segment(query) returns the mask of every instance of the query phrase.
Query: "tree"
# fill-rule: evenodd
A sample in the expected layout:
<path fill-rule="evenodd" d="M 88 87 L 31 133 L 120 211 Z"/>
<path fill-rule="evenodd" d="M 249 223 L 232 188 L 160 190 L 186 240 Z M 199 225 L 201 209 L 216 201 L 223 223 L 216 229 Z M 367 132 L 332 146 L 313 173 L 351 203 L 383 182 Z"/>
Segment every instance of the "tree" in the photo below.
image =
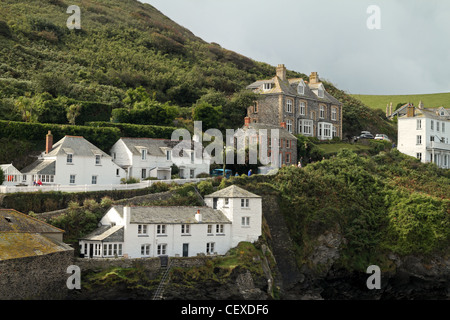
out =
<path fill-rule="evenodd" d="M 77 104 L 73 104 L 68 107 L 67 116 L 67 118 L 69 122 L 71 125 L 75 125 L 76 118 L 80 115 L 81 111 L 81 106 Z"/>
<path fill-rule="evenodd" d="M 205 102 L 201 102 L 201 103 L 195 106 L 193 112 L 193 121 L 202 121 L 202 129 L 205 130 L 213 128 L 217 128 L 223 121 L 222 112 L 222 107 L 220 106 L 215 107 L 210 104 Z"/>
<path fill-rule="evenodd" d="M 141 86 L 134 89 L 130 89 L 126 91 L 126 96 L 123 100 L 123 102 L 129 110 L 135 107 L 136 103 L 145 102 L 150 99 L 150 97 L 146 90 Z"/>
<path fill-rule="evenodd" d="M 22 96 L 18 98 L 15 102 L 15 105 L 18 109 L 22 116 L 23 121 L 28 122 L 33 122 L 37 119 L 36 106 L 35 99 L 31 98 L 29 92 L 26 96 Z"/>
<path fill-rule="evenodd" d="M 4 181 L 5 177 L 4 179 L 4 173 L 2 169 L 0 167 L 0 185 L 2 185 Z"/>

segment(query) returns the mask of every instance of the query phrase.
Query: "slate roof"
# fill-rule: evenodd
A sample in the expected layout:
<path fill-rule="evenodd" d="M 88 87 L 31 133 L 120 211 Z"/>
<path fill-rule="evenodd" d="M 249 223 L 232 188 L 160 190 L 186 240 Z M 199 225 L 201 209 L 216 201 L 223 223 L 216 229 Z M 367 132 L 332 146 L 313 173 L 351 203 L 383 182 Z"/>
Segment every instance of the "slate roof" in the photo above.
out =
<path fill-rule="evenodd" d="M 341 102 L 330 94 L 324 89 L 324 96 L 325 97 L 321 98 L 312 91 L 316 90 L 320 84 L 309 84 L 305 82 L 304 94 L 302 95 L 298 93 L 297 88 L 301 80 L 300 78 L 290 79 L 283 81 L 277 76 L 276 76 L 271 79 L 267 80 L 259 80 L 246 87 L 260 94 L 275 94 L 282 93 L 286 95 L 295 96 L 303 99 L 316 100 L 337 105 L 341 105 Z M 263 90 L 263 83 L 272 83 L 273 85 L 272 89 L 268 90 Z"/>
<path fill-rule="evenodd" d="M 9 232 L 0 232 L 0 260 L 14 259 L 32 256 L 36 256 L 65 251 L 72 250 L 74 249 L 69 246 L 56 240 L 46 237 L 39 233 Z"/>
<path fill-rule="evenodd" d="M 51 175 L 55 175 L 55 168 L 56 160 L 43 160 L 39 159 L 34 162 L 23 169 L 22 168 L 22 173 L 25 174 L 30 174 Z"/>
<path fill-rule="evenodd" d="M 228 187 L 215 192 L 211 194 L 205 196 L 205 198 L 213 198 L 211 197 L 218 198 L 261 198 L 261 197 L 235 185 L 232 185 Z"/>
<path fill-rule="evenodd" d="M 0 209 L 0 232 L 27 233 L 63 233 L 64 231 L 51 225 L 44 222 L 12 209 Z"/>
<path fill-rule="evenodd" d="M 210 208 L 211 207 L 177 206 L 166 207 L 154 206 L 140 206 L 138 207 L 130 207 L 130 223 L 154 224 L 158 223 L 171 224 L 191 224 L 200 223 L 195 219 L 195 215 L 199 209 L 202 216 L 202 223 L 217 223 L 226 224 L 231 222 L 224 214 L 222 211 Z M 114 207 L 123 218 L 123 206 L 114 206 Z"/>
<path fill-rule="evenodd" d="M 60 140 L 53 145 L 52 150 L 45 156 L 53 156 L 71 153 L 75 156 L 83 156 L 87 157 L 97 155 L 101 155 L 104 157 L 112 158 L 110 156 L 84 138 L 79 136 L 66 136 Z"/>
<path fill-rule="evenodd" d="M 99 241 L 108 242 L 123 242 L 124 240 L 124 230 L 123 226 L 118 226 L 102 225 L 102 226 L 98 228 L 89 234 L 82 238 L 80 239 L 83 240 Z"/>
<path fill-rule="evenodd" d="M 203 152 L 203 148 L 200 143 L 192 141 L 174 141 L 167 139 L 140 138 L 139 138 L 131 138 L 123 137 L 121 139 L 130 151 L 135 155 L 141 155 L 141 149 L 146 148 L 149 155 L 155 156 L 166 157 L 165 150 L 171 150 L 180 143 L 182 143 L 183 149 L 187 149 L 194 150 L 195 144 L 199 144 L 201 148 L 198 148 L 199 152 L 196 153 L 195 157 L 202 157 Z"/>

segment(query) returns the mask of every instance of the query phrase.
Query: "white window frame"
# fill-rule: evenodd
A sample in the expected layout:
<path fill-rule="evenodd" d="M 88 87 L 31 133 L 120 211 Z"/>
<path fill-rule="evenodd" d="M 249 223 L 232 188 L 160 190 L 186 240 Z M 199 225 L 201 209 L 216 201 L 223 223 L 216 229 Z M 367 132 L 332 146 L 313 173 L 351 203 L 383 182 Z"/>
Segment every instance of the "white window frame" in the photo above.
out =
<path fill-rule="evenodd" d="M 215 247 L 215 243 L 213 242 L 210 242 L 206 243 L 206 254 L 213 254 L 214 252 Z"/>
<path fill-rule="evenodd" d="M 156 234 L 159 235 L 166 235 L 167 233 L 167 228 L 165 224 L 158 224 L 157 226 L 157 230 Z"/>
<path fill-rule="evenodd" d="M 70 174 L 69 179 L 69 184 L 75 184 L 76 182 L 76 175 L 74 174 Z"/>
<path fill-rule="evenodd" d="M 95 155 L 95 165 L 101 165 L 101 155 Z"/>
<path fill-rule="evenodd" d="M 148 225 L 144 224 L 138 224 L 138 235 L 148 235 Z"/>
<path fill-rule="evenodd" d="M 420 135 L 416 135 L 416 145 L 422 145 L 422 136 Z"/>
<path fill-rule="evenodd" d="M 151 245 L 149 244 L 142 244 L 141 247 L 141 256 L 150 256 L 150 249 Z"/>
<path fill-rule="evenodd" d="M 224 224 L 217 224 L 216 227 L 216 234 L 224 234 Z"/>
<path fill-rule="evenodd" d="M 286 112 L 288 113 L 292 113 L 293 109 L 293 100 L 288 98 L 287 100 L 286 98 Z"/>
<path fill-rule="evenodd" d="M 421 119 L 417 119 L 416 128 L 416 130 L 421 130 L 422 128 L 422 121 Z"/>
<path fill-rule="evenodd" d="M 190 224 L 182 224 L 181 227 L 181 234 L 185 235 L 189 235 L 190 233 Z"/>
<path fill-rule="evenodd" d="M 141 160 L 146 160 L 147 158 L 147 150 L 145 149 L 141 149 Z"/>
<path fill-rule="evenodd" d="M 241 218 L 241 226 L 244 227 L 250 227 L 250 217 L 248 216 L 244 216 L 242 217 Z"/>
<path fill-rule="evenodd" d="M 305 86 L 303 82 L 301 80 L 297 88 L 297 90 L 298 94 L 303 95 L 304 95 L 305 91 Z"/>
<path fill-rule="evenodd" d="M 157 250 L 157 255 L 166 255 L 167 249 L 167 244 L 163 243 L 159 244 L 158 243 Z"/>
<path fill-rule="evenodd" d="M 249 208 L 249 198 L 242 198 L 241 201 L 241 208 Z"/>
<path fill-rule="evenodd" d="M 288 119 L 286 121 L 286 129 L 290 132 L 288 133 L 292 133 L 292 120 Z"/>
<path fill-rule="evenodd" d="M 336 121 L 337 119 L 337 108 L 333 107 L 331 109 L 331 120 Z"/>
<path fill-rule="evenodd" d="M 96 175 L 92 175 L 91 184 L 96 185 L 98 180 L 98 176 Z"/>
<path fill-rule="evenodd" d="M 66 163 L 69 164 L 73 164 L 73 154 L 69 153 L 67 154 Z"/>
<path fill-rule="evenodd" d="M 319 110 L 319 118 L 324 119 L 325 117 L 325 107 L 324 105 L 320 105 Z"/>
<path fill-rule="evenodd" d="M 306 113 L 306 103 L 304 101 L 300 101 L 299 106 L 299 114 L 301 115 L 305 115 Z"/>

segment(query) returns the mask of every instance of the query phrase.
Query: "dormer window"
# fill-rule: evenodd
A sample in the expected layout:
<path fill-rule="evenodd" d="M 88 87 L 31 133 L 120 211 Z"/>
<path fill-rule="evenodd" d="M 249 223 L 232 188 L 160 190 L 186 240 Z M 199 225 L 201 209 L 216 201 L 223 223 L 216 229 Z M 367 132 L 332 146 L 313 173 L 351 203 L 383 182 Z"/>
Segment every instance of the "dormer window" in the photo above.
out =
<path fill-rule="evenodd" d="M 146 149 L 142 149 L 141 152 L 141 160 L 146 160 L 147 152 L 147 150 Z"/>
<path fill-rule="evenodd" d="M 325 92 L 323 85 L 320 85 L 318 88 L 318 97 L 320 98 L 324 98 L 324 90 Z"/>
<path fill-rule="evenodd" d="M 272 83 L 264 83 L 263 86 L 263 90 L 266 90 L 264 91 L 272 89 Z"/>
<path fill-rule="evenodd" d="M 297 88 L 297 90 L 298 94 L 303 95 L 304 95 L 305 87 L 305 85 L 303 81 L 301 80 Z"/>

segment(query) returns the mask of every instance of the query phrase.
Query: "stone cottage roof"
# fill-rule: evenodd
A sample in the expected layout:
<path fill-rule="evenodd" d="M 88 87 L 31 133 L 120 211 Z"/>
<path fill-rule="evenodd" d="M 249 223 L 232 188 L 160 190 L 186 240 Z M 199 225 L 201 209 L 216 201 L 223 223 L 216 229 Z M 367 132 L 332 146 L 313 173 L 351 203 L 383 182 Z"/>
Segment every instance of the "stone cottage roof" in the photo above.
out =
<path fill-rule="evenodd" d="M 27 215 L 11 209 L 0 209 L 0 232 L 5 233 L 5 232 L 22 233 L 63 233 L 64 231 L 51 225 L 37 219 L 31 217 Z"/>
<path fill-rule="evenodd" d="M 130 207 L 130 223 L 157 224 L 155 223 L 174 224 L 191 224 L 200 223 L 195 219 L 195 215 L 199 209 L 202 216 L 202 223 L 217 223 L 226 224 L 232 222 L 219 210 L 213 209 L 209 207 L 179 206 L 164 207 L 156 206 L 140 206 L 138 207 Z M 123 218 L 123 206 L 115 206 L 115 208 Z"/>
<path fill-rule="evenodd" d="M 228 187 L 205 196 L 205 198 L 257 198 L 261 198 L 261 197 L 235 185 L 232 185 Z"/>
<path fill-rule="evenodd" d="M 0 232 L 0 260 L 14 259 L 26 257 L 43 255 L 58 252 L 73 250 L 70 246 L 56 240 L 46 237 L 39 233 L 9 232 Z"/>

